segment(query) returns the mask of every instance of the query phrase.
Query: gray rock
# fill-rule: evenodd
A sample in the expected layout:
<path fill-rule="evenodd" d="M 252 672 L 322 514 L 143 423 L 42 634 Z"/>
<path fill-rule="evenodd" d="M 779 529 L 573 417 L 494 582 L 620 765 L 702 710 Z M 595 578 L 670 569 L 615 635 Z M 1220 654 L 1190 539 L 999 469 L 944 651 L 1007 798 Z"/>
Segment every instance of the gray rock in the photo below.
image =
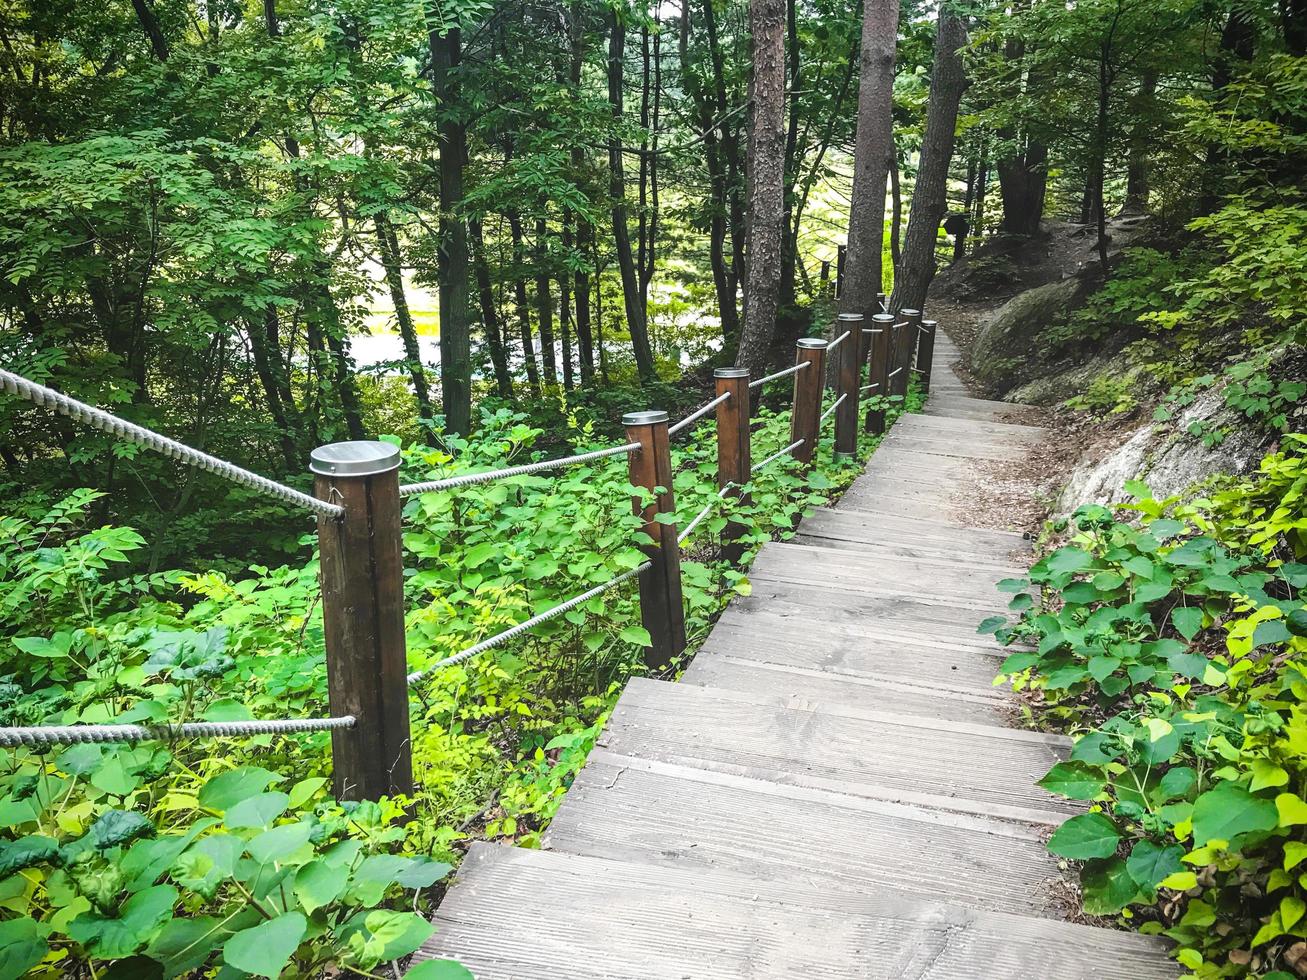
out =
<path fill-rule="evenodd" d="M 1007 392 L 1003 397 L 1003 401 L 1047 407 L 1055 407 L 1078 395 L 1083 394 L 1098 377 L 1123 377 L 1138 369 L 1132 368 L 1124 354 L 1098 356 L 1084 362 L 1045 369 L 1032 379 Z"/>
<path fill-rule="evenodd" d="M 1083 295 L 1084 281 L 1077 275 L 1020 293 L 994 312 L 981 326 L 971 353 L 971 371 L 978 379 L 1001 395 L 1035 378 L 1041 372 L 1036 357 L 1038 335 L 1048 326 L 1062 321 Z"/>
<path fill-rule="evenodd" d="M 1105 455 L 1083 459 L 1072 471 L 1056 510 L 1064 514 L 1085 503 L 1119 503 L 1130 498 L 1123 488 L 1124 481 L 1137 478 L 1148 484 L 1157 500 L 1176 494 L 1217 474 L 1240 474 L 1253 468 L 1264 453 L 1265 435 L 1227 411 L 1219 391 L 1210 391 L 1197 398 L 1175 421 L 1164 425 L 1148 422 L 1124 434 L 1123 440 Z M 1193 422 L 1229 430 L 1224 440 L 1210 448 L 1186 431 Z"/>

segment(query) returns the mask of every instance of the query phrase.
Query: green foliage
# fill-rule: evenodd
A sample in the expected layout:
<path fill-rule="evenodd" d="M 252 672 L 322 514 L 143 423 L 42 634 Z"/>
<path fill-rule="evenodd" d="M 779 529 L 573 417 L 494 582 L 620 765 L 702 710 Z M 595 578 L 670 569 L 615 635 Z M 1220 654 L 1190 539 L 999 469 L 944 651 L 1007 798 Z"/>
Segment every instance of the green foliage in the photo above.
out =
<path fill-rule="evenodd" d="M 327 735 L 261 736 L 221 743 L 194 741 L 0 751 L 0 976 L 61 976 L 89 961 L 171 976 L 220 967 L 256 976 L 314 977 L 335 969 L 367 972 L 406 955 L 431 933 L 421 913 L 469 837 L 501 838 L 533 847 L 594 742 L 625 678 L 641 670 L 645 633 L 632 587 L 605 593 L 513 642 L 436 673 L 415 688 L 411 705 L 416 798 L 344 806 L 325 797 L 330 765 Z M 218 572 L 133 574 L 132 562 L 148 543 L 131 529 L 95 523 L 96 492 L 79 490 L 45 511 L 0 517 L 0 686 L 4 724 L 153 723 L 327 714 L 316 561 L 297 568 L 253 567 L 237 579 Z M 579 467 L 418 496 L 405 504 L 409 663 L 416 669 L 469 646 L 641 562 L 641 538 L 623 457 Z M 830 440 L 823 439 L 810 476 L 782 458 L 750 481 L 750 503 L 725 502 L 691 538 L 683 569 L 687 631 L 699 639 L 732 595 L 749 592 L 746 573 L 718 561 L 716 545 L 728 519 L 743 526 L 748 550 L 791 529 L 801 511 L 824 501 L 859 471 L 854 463 L 833 464 Z M 476 439 L 405 449 L 405 465 L 413 479 L 521 462 L 542 434 L 517 413 L 487 410 Z M 713 426 L 704 424 L 673 450 L 679 521 L 683 523 L 716 495 Z M 759 454 L 788 442 L 789 416 L 761 407 L 755 436 Z M 459 966 L 424 966 L 416 975 L 459 977 Z M 585 447 L 591 427 L 578 422 L 568 439 Z"/>
<path fill-rule="evenodd" d="M 1300 592 L 1307 584 L 1307 437 L 1295 435 L 1250 478 L 1227 481 L 1207 497 L 1155 500 L 1143 483 L 1126 484 L 1135 499 L 1115 512 L 1098 504 L 1080 507 L 1069 520 L 1067 543 L 1036 561 L 1027 578 L 1004 582 L 1015 618 L 996 617 L 982 626 L 1018 648 L 1000 670 L 1017 692 L 1034 692 L 1038 722 L 1077 735 L 1070 760 L 1054 766 L 1040 784 L 1059 795 L 1091 802 L 1091 810 L 1062 824 L 1049 842 L 1050 852 L 1085 862 L 1080 875 L 1086 909 L 1095 914 L 1139 918 L 1144 931 L 1164 933 L 1181 944 L 1177 956 L 1196 978 L 1261 976 L 1290 963 L 1288 949 L 1306 937 L 1307 882 L 1301 880 L 1302 828 L 1307 822 L 1307 608 Z"/>

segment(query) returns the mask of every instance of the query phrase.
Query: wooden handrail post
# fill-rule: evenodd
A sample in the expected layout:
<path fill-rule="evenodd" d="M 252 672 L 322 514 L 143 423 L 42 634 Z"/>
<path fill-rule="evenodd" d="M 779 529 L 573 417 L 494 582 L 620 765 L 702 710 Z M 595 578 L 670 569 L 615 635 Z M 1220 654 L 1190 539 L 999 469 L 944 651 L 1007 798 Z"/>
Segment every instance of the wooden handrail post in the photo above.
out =
<path fill-rule="evenodd" d="M 730 397 L 716 407 L 716 421 L 718 472 L 718 489 L 732 487 L 726 493 L 727 497 L 739 498 L 747 503 L 747 495 L 740 489 L 750 481 L 751 451 L 749 370 L 745 368 L 729 367 L 715 369 L 714 374 L 717 398 L 729 392 Z M 738 565 L 745 549 L 740 539 L 747 529 L 745 525 L 729 520 L 722 533 L 721 557 Z"/>
<path fill-rule="evenodd" d="M 825 354 L 828 341 L 818 338 L 801 338 L 796 341 L 796 364 L 809 363 L 809 367 L 794 374 L 791 428 L 790 442 L 802 439 L 803 443 L 793 451 L 793 457 L 800 461 L 804 472 L 810 471 L 818 442 L 822 396 L 824 388 Z"/>
<path fill-rule="evenodd" d="M 862 333 L 865 317 L 860 313 L 840 313 L 837 318 L 837 337 L 848 331 L 849 335 L 838 350 L 838 381 L 835 397 L 844 399 L 836 410 L 834 454 L 836 458 L 852 459 L 856 456 L 857 446 L 859 410 Z"/>
<path fill-rule="evenodd" d="M 311 452 L 310 470 L 315 474 L 315 496 L 344 506 L 342 518 L 318 517 L 318 531 L 329 702 L 333 716 L 351 715 L 357 720 L 352 728 L 332 730 L 334 794 L 340 800 L 375 800 L 383 796 L 413 793 L 405 630 L 398 447 L 382 442 L 352 441 L 325 445 Z"/>
<path fill-rule="evenodd" d="M 915 350 L 916 351 L 920 325 L 922 321 L 922 311 L 914 309 L 900 309 L 899 314 L 900 322 L 904 324 L 902 331 L 902 341 L 897 352 L 895 368 L 903 368 L 896 377 L 896 393 L 906 397 Z"/>
<path fill-rule="evenodd" d="M 922 391 L 928 394 L 930 386 L 937 321 L 922 319 L 917 352 L 917 363 Z"/>
<path fill-rule="evenodd" d="M 644 520 L 642 529 L 654 542 L 643 549 L 652 566 L 641 573 L 639 579 L 642 623 L 653 641 L 645 656 L 646 665 L 652 670 L 665 670 L 684 650 L 686 644 L 680 570 L 680 553 L 675 523 L 660 523 L 655 515 L 674 513 L 675 509 L 668 429 L 668 415 L 664 410 L 629 412 L 622 419 L 628 442 L 639 442 L 640 448 L 628 454 L 629 483 L 646 489 L 654 495 L 647 507 L 638 496 L 632 498 L 634 512 Z"/>
<path fill-rule="evenodd" d="M 888 398 L 890 385 L 888 377 L 892 345 L 892 335 L 895 319 L 891 314 L 879 313 L 871 318 L 873 330 L 877 331 L 871 335 L 869 349 L 869 374 L 868 383 L 876 386 L 869 391 L 869 395 Z M 874 435 L 884 434 L 886 427 L 886 414 L 883 408 L 869 410 L 866 416 L 865 425 L 866 430 Z"/>

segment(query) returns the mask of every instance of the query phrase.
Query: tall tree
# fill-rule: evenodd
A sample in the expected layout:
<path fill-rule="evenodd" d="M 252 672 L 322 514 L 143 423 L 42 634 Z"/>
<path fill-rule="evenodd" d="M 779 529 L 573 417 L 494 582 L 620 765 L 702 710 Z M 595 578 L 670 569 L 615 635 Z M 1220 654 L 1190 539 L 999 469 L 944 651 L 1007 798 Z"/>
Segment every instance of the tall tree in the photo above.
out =
<path fill-rule="evenodd" d="M 631 244 L 625 190 L 624 150 L 622 136 L 624 94 L 625 24 L 622 14 L 614 7 L 609 14 L 608 93 L 613 122 L 608 148 L 610 181 L 609 186 L 615 254 L 622 286 L 624 306 L 638 374 L 644 382 L 655 378 L 654 362 L 648 334 L 646 310 L 641 300 L 639 276 Z"/>
<path fill-rule="evenodd" d="M 464 171 L 467 152 L 466 129 L 459 115 L 461 108 L 461 31 L 457 25 L 441 25 L 429 32 L 433 93 L 438 102 L 437 135 L 440 146 L 439 172 L 440 204 L 438 264 L 442 403 L 447 431 L 465 436 L 471 429 L 471 382 L 468 245 L 465 220 L 458 214 L 464 198 Z"/>
<path fill-rule="evenodd" d="M 755 372 L 764 367 L 776 329 L 781 263 L 781 242 L 784 197 L 785 97 L 785 0 L 750 0 L 749 14 L 752 39 L 752 68 L 751 81 L 752 105 L 748 167 L 748 223 L 747 274 L 744 298 L 745 317 L 735 362 Z"/>
<path fill-rule="evenodd" d="M 900 265 L 896 269 L 891 309 L 923 308 L 929 285 L 936 271 L 935 249 L 938 230 L 946 208 L 947 183 L 954 145 L 959 106 L 966 82 L 961 50 L 967 42 L 967 32 L 958 14 L 947 4 L 940 7 L 922 150 Z"/>

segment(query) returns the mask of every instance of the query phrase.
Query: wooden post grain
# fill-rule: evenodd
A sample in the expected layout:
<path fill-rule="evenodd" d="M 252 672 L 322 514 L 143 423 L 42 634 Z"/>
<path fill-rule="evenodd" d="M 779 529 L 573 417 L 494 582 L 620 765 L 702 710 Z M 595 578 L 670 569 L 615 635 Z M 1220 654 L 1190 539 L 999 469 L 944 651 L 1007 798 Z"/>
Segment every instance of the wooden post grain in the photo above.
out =
<path fill-rule="evenodd" d="M 896 392 L 906 397 L 913 360 L 913 356 L 916 351 L 920 325 L 922 321 L 922 311 L 914 309 L 900 309 L 899 320 L 903 325 L 901 332 L 901 342 L 898 349 L 895 368 L 903 368 L 896 377 Z"/>
<path fill-rule="evenodd" d="M 824 382 L 826 340 L 818 338 L 802 338 L 796 341 L 796 364 L 808 363 L 808 367 L 794 374 L 791 434 L 791 443 L 803 439 L 802 444 L 791 453 L 801 463 L 804 472 L 811 470 L 819 435 L 821 404 Z"/>
<path fill-rule="evenodd" d="M 917 355 L 917 364 L 922 392 L 928 394 L 930 386 L 937 321 L 931 320 L 922 320 L 919 335 Z"/>
<path fill-rule="evenodd" d="M 747 502 L 747 495 L 740 490 L 750 481 L 751 453 L 749 370 L 745 368 L 730 367 L 715 369 L 716 397 L 728 393 L 730 397 L 716 407 L 716 419 L 718 472 L 718 489 L 732 487 L 726 493 L 727 497 L 739 498 Z M 748 528 L 737 522 L 729 521 L 722 534 L 721 558 L 739 564 L 745 549 L 740 540 Z"/>
<path fill-rule="evenodd" d="M 345 507 L 342 518 L 319 517 L 318 530 L 329 702 L 332 715 L 352 715 L 357 721 L 352 728 L 332 731 L 334 794 L 340 800 L 375 800 L 383 796 L 413 793 L 405 634 L 398 448 L 383 442 L 353 441 L 322 446 L 312 452 L 310 468 L 315 474 L 315 495 Z"/>
<path fill-rule="evenodd" d="M 895 319 L 891 314 L 875 314 L 871 319 L 874 332 L 870 335 L 869 356 L 869 372 L 868 383 L 875 386 L 867 394 L 879 398 L 888 397 L 890 386 L 888 376 L 892 343 L 892 333 Z M 866 430 L 875 435 L 884 434 L 886 427 L 886 414 L 883 408 L 876 408 L 868 411 L 865 421 Z"/>
<path fill-rule="evenodd" d="M 844 398 L 835 412 L 835 435 L 834 452 L 836 458 L 852 459 L 856 456 L 858 431 L 861 357 L 864 317 L 861 313 L 840 313 L 837 319 L 836 336 L 841 336 L 847 331 L 849 335 L 837 350 L 838 374 L 836 398 Z"/>
<path fill-rule="evenodd" d="M 652 566 L 639 575 L 642 623 L 652 639 L 645 656 L 647 667 L 656 671 L 665 670 L 684 650 L 686 645 L 680 571 L 680 552 L 675 524 L 657 521 L 657 514 L 671 514 L 675 511 L 667 413 L 659 410 L 628 413 L 622 417 L 628 442 L 640 443 L 640 448 L 628 454 L 629 481 L 632 485 L 645 488 L 654 496 L 647 507 L 638 496 L 632 498 L 634 512 L 644 520 L 642 529 L 653 541 L 643 549 Z"/>

